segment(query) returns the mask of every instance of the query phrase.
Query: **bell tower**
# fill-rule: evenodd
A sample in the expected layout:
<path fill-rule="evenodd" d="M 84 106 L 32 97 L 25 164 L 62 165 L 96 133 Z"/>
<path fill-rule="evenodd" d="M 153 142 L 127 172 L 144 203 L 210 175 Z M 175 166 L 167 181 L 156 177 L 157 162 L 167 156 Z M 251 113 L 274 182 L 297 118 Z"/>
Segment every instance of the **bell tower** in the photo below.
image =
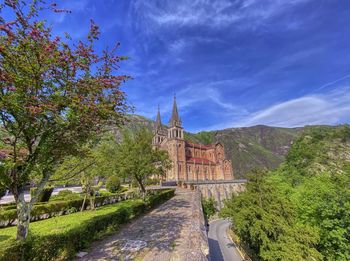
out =
<path fill-rule="evenodd" d="M 182 122 L 179 116 L 177 107 L 176 98 L 174 95 L 174 100 L 173 105 L 172 114 L 171 118 L 169 122 L 168 137 L 170 139 L 184 139 L 183 129 L 182 126 Z"/>
<path fill-rule="evenodd" d="M 158 109 L 156 121 L 154 131 L 154 136 L 152 142 L 153 146 L 158 147 L 160 147 L 162 142 L 166 139 L 167 132 L 164 129 L 162 125 L 161 119 L 159 106 L 158 105 Z"/>
<path fill-rule="evenodd" d="M 172 115 L 170 119 L 167 138 L 168 150 L 173 163 L 172 169 L 168 173 L 168 177 L 172 180 L 180 181 L 184 179 L 186 174 L 186 166 L 185 147 L 184 132 L 177 108 L 176 98 L 174 95 L 174 100 L 173 104 Z"/>

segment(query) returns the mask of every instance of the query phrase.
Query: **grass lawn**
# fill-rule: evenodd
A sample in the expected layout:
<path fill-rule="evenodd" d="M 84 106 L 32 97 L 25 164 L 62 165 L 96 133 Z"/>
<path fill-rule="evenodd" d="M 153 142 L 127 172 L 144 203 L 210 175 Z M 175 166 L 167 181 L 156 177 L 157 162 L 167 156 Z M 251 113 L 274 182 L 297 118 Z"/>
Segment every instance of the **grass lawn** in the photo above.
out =
<path fill-rule="evenodd" d="M 120 202 L 113 204 L 100 207 L 95 210 L 90 210 L 52 218 L 46 220 L 30 223 L 30 233 L 34 235 L 38 235 L 43 236 L 54 234 L 64 233 L 69 230 L 75 228 L 85 221 L 87 221 L 95 217 L 107 214 L 112 213 L 119 209 L 136 203 L 137 201 L 142 202 L 142 200 L 128 200 L 126 201 Z M 5 245 L 9 245 L 10 241 L 15 240 L 16 236 L 16 231 L 17 227 L 9 227 L 7 228 L 0 229 L 0 249 L 4 247 Z"/>
<path fill-rule="evenodd" d="M 16 232 L 16 227 L 12 227 L 0 229 L 0 261 L 4 260 L 8 261 L 27 260 L 39 261 L 50 260 L 72 260 L 76 252 L 89 247 L 91 243 L 107 234 L 114 233 L 120 226 L 128 221 L 167 200 L 173 196 L 175 191 L 174 189 L 166 189 L 148 197 L 146 201 L 139 199 L 132 199 L 100 207 L 95 210 L 90 210 L 52 218 L 31 223 L 27 240 L 20 242 L 15 240 Z"/>

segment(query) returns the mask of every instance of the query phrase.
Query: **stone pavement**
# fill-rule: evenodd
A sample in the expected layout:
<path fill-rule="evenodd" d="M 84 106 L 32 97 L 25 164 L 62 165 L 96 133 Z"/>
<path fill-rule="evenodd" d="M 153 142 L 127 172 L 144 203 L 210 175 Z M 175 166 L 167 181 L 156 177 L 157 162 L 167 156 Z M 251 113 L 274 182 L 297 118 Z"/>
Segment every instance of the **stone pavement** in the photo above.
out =
<path fill-rule="evenodd" d="M 178 188 L 174 197 L 150 212 L 135 220 L 125 226 L 115 234 L 93 244 L 91 248 L 87 250 L 88 254 L 76 260 L 82 261 L 99 260 L 121 260 L 125 261 L 130 260 L 160 261 L 175 260 L 206 260 L 208 245 L 201 211 L 200 198 L 194 191 L 182 189 Z"/>

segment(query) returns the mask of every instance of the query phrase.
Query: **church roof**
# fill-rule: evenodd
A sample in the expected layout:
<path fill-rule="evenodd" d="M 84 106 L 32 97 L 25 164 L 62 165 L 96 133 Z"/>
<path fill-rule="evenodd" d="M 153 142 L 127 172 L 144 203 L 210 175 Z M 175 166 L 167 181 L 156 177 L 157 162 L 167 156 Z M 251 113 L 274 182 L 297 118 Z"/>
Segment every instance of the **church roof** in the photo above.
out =
<path fill-rule="evenodd" d="M 177 107 L 176 98 L 174 95 L 174 99 L 173 106 L 171 119 L 170 119 L 169 124 L 171 127 L 178 126 L 176 127 L 181 127 L 182 123 L 181 120 L 179 116 L 178 110 Z"/>
<path fill-rule="evenodd" d="M 216 165 L 215 162 L 209 160 L 205 158 L 190 157 L 192 158 L 187 158 L 186 161 L 188 163 L 203 164 L 207 165 L 211 164 L 212 165 Z"/>

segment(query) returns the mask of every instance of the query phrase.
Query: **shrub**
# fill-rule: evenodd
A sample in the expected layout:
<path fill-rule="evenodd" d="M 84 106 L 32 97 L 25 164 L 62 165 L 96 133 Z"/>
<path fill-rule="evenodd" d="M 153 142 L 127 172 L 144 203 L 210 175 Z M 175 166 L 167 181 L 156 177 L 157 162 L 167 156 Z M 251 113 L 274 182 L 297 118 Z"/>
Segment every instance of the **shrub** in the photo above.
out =
<path fill-rule="evenodd" d="M 51 196 L 54 189 L 54 187 L 45 187 L 41 193 L 40 193 L 38 197 L 37 202 L 48 202 Z M 35 192 L 37 188 L 31 188 L 30 190 L 30 194 L 32 197 Z"/>
<path fill-rule="evenodd" d="M 207 219 L 208 219 L 216 213 L 216 209 L 215 207 L 216 203 L 214 199 L 215 198 L 210 197 L 209 199 L 202 199 L 202 205 L 204 214 Z"/>
<path fill-rule="evenodd" d="M 57 195 L 53 196 L 50 198 L 50 202 L 53 201 L 71 200 L 81 199 L 81 194 L 72 192 L 71 190 L 65 189 L 66 190 L 61 190 Z"/>
<path fill-rule="evenodd" d="M 106 187 L 108 191 L 114 193 L 119 190 L 121 185 L 120 182 L 119 178 L 115 176 L 112 176 L 108 178 L 106 183 Z"/>
<path fill-rule="evenodd" d="M 58 192 L 57 196 L 64 197 L 71 196 L 73 193 L 73 191 L 66 189 L 64 190 L 62 190 Z"/>
<path fill-rule="evenodd" d="M 76 213 L 67 216 L 57 217 L 56 220 L 47 220 L 35 223 L 31 225 L 33 232 L 29 238 L 24 242 L 19 242 L 14 240 L 16 231 L 12 228 L 7 228 L 2 230 L 5 237 L 11 235 L 12 239 L 8 239 L 0 243 L 0 260 L 5 260 L 9 261 L 16 260 L 68 260 L 72 259 L 77 251 L 88 247 L 91 242 L 109 233 L 118 229 L 120 225 L 141 214 L 158 204 L 168 199 L 174 194 L 174 190 L 164 190 L 156 193 L 150 198 L 148 203 L 141 200 L 130 200 L 100 208 L 95 211 L 89 211 Z"/>

